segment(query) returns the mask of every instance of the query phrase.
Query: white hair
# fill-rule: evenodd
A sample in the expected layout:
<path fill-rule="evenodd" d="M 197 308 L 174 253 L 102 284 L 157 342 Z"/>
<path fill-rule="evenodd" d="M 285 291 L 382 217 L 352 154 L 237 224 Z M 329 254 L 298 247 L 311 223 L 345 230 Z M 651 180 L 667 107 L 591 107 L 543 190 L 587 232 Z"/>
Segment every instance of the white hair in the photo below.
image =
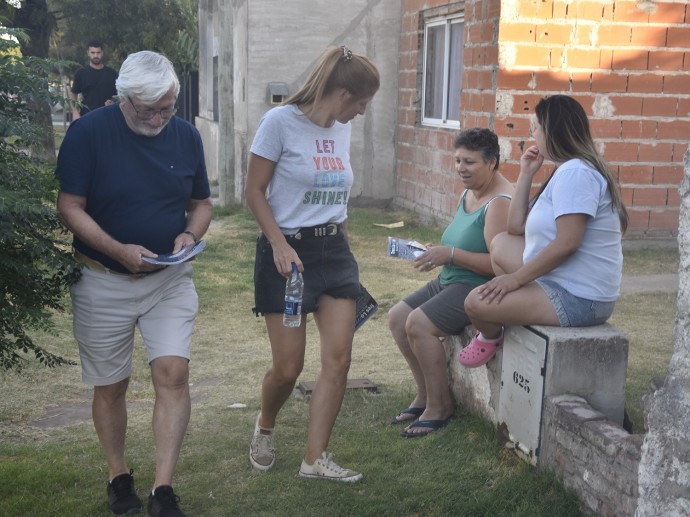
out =
<path fill-rule="evenodd" d="M 141 51 L 129 55 L 121 66 L 116 84 L 117 93 L 121 97 L 130 98 L 135 97 L 143 103 L 152 103 L 157 101 L 172 90 L 177 98 L 180 88 L 179 80 L 172 64 L 168 58 L 161 54 L 150 51 Z"/>

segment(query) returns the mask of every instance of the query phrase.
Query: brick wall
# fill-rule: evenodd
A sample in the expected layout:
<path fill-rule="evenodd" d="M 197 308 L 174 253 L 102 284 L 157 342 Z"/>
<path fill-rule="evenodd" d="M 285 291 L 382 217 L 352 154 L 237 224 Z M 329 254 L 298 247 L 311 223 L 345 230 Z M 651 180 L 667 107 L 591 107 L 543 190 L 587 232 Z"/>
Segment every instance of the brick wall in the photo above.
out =
<path fill-rule="evenodd" d="M 462 188 L 453 171 L 452 141 L 454 130 L 421 127 L 419 105 L 421 90 L 422 11 L 443 6 L 464 6 L 465 17 L 463 90 L 460 101 L 461 127 L 485 126 L 494 129 L 501 138 L 503 165 L 501 170 L 514 181 L 522 148 L 531 142 L 529 128 L 533 108 L 541 97 L 555 93 L 568 93 L 579 100 L 589 114 L 595 138 L 620 183 L 632 219 L 628 236 L 667 237 L 677 232 L 679 207 L 678 185 L 683 174 L 682 160 L 690 139 L 690 8 L 688 0 L 647 2 L 600 0 L 500 0 L 452 2 L 445 0 L 404 0 L 401 45 L 396 204 L 445 221 L 452 217 Z"/>

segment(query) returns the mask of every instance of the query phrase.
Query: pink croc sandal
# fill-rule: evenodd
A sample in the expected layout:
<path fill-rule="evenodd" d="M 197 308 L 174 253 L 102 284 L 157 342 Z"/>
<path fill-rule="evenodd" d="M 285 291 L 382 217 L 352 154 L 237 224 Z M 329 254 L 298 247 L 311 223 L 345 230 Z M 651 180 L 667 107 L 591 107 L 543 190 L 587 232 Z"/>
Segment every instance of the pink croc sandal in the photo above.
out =
<path fill-rule="evenodd" d="M 493 358 L 498 348 L 503 342 L 503 334 L 498 342 L 494 343 L 488 343 L 479 339 L 479 332 L 477 332 L 471 341 L 469 345 L 462 349 L 457 355 L 457 359 L 460 364 L 468 368 L 476 368 L 484 365 Z"/>

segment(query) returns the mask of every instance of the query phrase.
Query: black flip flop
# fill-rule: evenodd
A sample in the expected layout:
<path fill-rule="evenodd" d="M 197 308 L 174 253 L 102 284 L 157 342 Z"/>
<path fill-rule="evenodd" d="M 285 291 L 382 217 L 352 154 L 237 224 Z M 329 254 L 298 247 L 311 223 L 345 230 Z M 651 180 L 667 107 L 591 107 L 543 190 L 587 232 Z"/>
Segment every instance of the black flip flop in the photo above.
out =
<path fill-rule="evenodd" d="M 447 418 L 442 420 L 416 420 L 405 430 L 400 433 L 401 437 L 414 438 L 426 436 L 448 425 L 448 423 L 452 420 L 453 416 Z M 414 433 L 409 431 L 414 428 L 425 428 L 430 429 L 426 432 L 422 433 Z"/>
<path fill-rule="evenodd" d="M 419 418 L 425 410 L 425 407 L 419 408 L 409 407 L 399 412 L 396 416 L 395 416 L 390 419 L 389 423 L 392 425 L 406 423 L 410 422 Z M 408 414 L 413 416 L 409 418 L 402 420 L 398 420 L 398 417 Z"/>

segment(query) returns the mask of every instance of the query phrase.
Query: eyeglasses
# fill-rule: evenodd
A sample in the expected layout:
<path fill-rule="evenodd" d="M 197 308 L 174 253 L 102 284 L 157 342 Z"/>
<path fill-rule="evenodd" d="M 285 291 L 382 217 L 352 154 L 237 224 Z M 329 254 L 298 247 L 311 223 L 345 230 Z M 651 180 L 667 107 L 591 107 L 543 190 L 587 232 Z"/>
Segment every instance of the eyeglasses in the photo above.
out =
<path fill-rule="evenodd" d="M 135 106 L 131 98 L 127 97 L 139 120 L 150 120 L 154 118 L 156 114 L 159 114 L 161 118 L 165 120 L 170 118 L 176 114 L 177 108 L 176 106 L 159 110 L 154 110 L 148 109 L 138 110 Z"/>

